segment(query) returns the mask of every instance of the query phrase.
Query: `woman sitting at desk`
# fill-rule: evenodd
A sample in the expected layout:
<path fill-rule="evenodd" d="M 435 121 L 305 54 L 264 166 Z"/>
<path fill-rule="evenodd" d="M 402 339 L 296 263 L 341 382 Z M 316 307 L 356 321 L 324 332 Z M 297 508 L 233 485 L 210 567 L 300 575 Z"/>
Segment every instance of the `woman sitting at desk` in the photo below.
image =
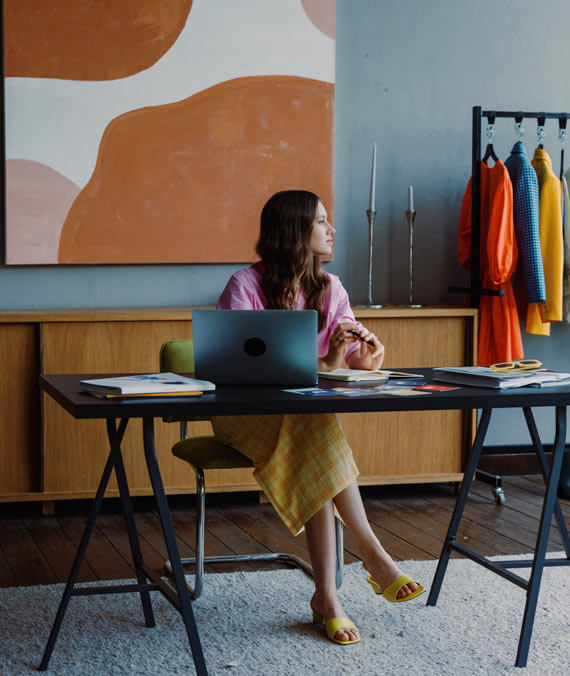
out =
<path fill-rule="evenodd" d="M 217 440 L 235 448 L 252 460 L 255 466 L 255 478 L 289 529 L 296 535 L 305 528 L 316 589 L 310 603 L 314 622 L 325 625 L 328 637 L 341 645 L 360 641 L 358 629 L 346 616 L 337 596 L 335 581 L 336 550 L 335 545 L 335 508 L 355 539 L 372 588 L 389 601 L 407 601 L 422 593 L 425 588 L 402 573 L 380 543 L 369 525 L 356 481 L 358 473 L 351 451 L 336 416 L 332 414 L 299 414 L 237 417 L 215 417 L 212 422 Z M 234 273 L 220 297 L 217 307 L 221 309 L 315 309 L 318 313 L 318 369 L 325 372 L 345 365 L 357 369 L 379 369 L 383 361 L 384 348 L 376 336 L 355 320 L 346 292 L 337 276 L 324 272 L 320 258 L 332 254 L 335 228 L 328 222 L 325 207 L 314 193 L 303 191 L 282 191 L 271 197 L 262 210 L 260 234 L 256 249 L 262 261 Z"/>

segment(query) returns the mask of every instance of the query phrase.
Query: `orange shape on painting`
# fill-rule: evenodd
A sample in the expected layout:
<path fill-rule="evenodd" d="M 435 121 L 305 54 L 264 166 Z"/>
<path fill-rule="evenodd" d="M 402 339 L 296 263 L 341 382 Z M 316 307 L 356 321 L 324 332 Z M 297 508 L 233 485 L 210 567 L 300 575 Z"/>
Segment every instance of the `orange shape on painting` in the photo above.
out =
<path fill-rule="evenodd" d="M 5 59 L 5 76 L 28 77 L 97 81 L 123 78 L 141 71 L 153 65 L 173 44 L 184 26 L 194 0 L 80 0 L 4 0 Z"/>
<path fill-rule="evenodd" d="M 333 84 L 289 76 L 262 76 L 242 78 L 224 82 L 177 103 L 129 112 L 112 121 L 105 131 L 93 176 L 72 207 L 62 229 L 59 252 L 59 263 L 179 263 L 244 262 L 253 260 L 261 209 L 268 197 L 278 190 L 297 188 L 311 190 L 322 198 L 328 210 L 332 215 L 333 155 Z"/>

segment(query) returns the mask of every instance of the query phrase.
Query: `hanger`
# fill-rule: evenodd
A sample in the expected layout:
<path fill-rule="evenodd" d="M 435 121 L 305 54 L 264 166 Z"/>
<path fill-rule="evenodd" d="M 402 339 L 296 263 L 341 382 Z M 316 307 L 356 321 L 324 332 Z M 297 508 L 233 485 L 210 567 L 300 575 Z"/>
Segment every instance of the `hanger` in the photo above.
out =
<path fill-rule="evenodd" d="M 488 142 L 485 153 L 482 159 L 482 161 L 486 163 L 489 158 L 493 159 L 495 161 L 493 162 L 498 162 L 499 158 L 497 156 L 494 151 L 493 144 Z"/>
<path fill-rule="evenodd" d="M 492 141 L 495 132 L 494 128 L 495 118 L 495 113 L 490 112 L 487 118 L 488 123 L 486 130 L 486 134 L 489 140 L 486 149 L 485 153 L 482 159 L 486 164 L 489 158 L 493 159 L 494 162 L 498 162 L 499 160 L 494 150 Z"/>
<path fill-rule="evenodd" d="M 539 143 L 538 146 L 539 150 L 544 148 L 543 144 L 543 140 L 545 133 L 544 127 L 545 123 L 546 116 L 541 116 L 537 118 L 537 135 Z"/>

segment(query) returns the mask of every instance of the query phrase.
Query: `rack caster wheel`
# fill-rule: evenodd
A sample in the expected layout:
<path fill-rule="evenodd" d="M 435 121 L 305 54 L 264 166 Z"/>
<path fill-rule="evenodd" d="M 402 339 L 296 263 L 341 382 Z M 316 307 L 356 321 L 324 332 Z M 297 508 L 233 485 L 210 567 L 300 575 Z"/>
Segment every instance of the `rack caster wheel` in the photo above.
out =
<path fill-rule="evenodd" d="M 500 487 L 493 489 L 493 493 L 495 498 L 495 501 L 497 505 L 502 506 L 505 504 L 505 495 L 503 489 Z"/>

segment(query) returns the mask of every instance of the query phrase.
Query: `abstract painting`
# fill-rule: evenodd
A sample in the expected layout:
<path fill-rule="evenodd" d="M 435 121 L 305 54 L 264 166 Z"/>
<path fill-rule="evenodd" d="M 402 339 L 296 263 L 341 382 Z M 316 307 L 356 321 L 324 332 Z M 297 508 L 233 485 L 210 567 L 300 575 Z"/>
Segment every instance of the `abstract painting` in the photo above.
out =
<path fill-rule="evenodd" d="M 4 0 L 6 183 L 5 261 L 7 265 L 222 263 L 253 261 L 261 206 L 276 190 L 297 188 L 315 191 L 333 213 L 333 141 L 335 0 L 249 0 L 242 2 L 207 0 Z"/>

